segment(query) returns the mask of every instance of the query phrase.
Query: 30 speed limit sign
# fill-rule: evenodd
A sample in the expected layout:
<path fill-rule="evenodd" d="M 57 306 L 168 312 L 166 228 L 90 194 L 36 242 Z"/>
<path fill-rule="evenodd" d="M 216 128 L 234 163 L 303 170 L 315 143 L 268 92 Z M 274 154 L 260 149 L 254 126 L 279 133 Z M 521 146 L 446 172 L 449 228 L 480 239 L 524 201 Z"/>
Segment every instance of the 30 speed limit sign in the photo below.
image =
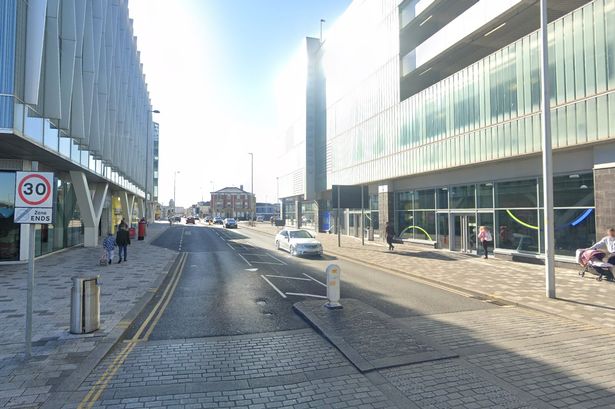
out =
<path fill-rule="evenodd" d="M 16 172 L 15 210 L 14 221 L 17 223 L 37 223 L 46 224 L 53 223 L 54 191 L 54 174 L 50 172 Z"/>

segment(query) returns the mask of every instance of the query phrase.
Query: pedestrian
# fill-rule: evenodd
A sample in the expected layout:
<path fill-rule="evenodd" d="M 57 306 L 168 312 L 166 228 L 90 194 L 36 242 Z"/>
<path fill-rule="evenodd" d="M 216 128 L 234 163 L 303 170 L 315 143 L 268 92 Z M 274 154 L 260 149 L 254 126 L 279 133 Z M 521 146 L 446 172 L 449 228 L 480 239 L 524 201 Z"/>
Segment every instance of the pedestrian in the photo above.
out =
<path fill-rule="evenodd" d="M 118 247 L 119 257 L 118 264 L 122 262 L 122 254 L 123 256 L 123 261 L 127 262 L 127 246 L 130 245 L 130 238 L 128 230 L 124 227 L 120 227 L 117 233 L 116 238 L 116 243 Z"/>
<path fill-rule="evenodd" d="M 106 238 L 105 238 L 103 242 L 103 246 L 107 254 L 108 262 L 108 264 L 111 264 L 113 259 L 114 253 L 114 249 L 116 245 L 116 243 L 115 238 L 111 232 L 108 232 L 108 234 Z"/>
<path fill-rule="evenodd" d="M 122 218 L 118 226 L 118 230 L 119 229 L 123 227 L 128 228 L 128 226 L 124 218 Z"/>
<path fill-rule="evenodd" d="M 607 255 L 608 259 L 608 263 L 615 265 L 615 228 L 609 228 L 607 231 L 607 235 L 599 241 L 594 244 L 594 245 L 590 247 L 590 250 L 598 250 L 605 249 L 609 254 Z"/>
<path fill-rule="evenodd" d="M 395 235 L 395 231 L 391 223 L 388 221 L 385 228 L 386 240 L 389 247 L 388 246 L 389 251 L 393 251 L 394 249 L 393 242 Z"/>
<path fill-rule="evenodd" d="M 482 244 L 482 245 L 484 252 L 484 259 L 488 259 L 488 248 L 490 243 L 493 239 L 490 230 L 487 226 L 481 226 L 480 225 L 479 230 L 478 238 Z"/>

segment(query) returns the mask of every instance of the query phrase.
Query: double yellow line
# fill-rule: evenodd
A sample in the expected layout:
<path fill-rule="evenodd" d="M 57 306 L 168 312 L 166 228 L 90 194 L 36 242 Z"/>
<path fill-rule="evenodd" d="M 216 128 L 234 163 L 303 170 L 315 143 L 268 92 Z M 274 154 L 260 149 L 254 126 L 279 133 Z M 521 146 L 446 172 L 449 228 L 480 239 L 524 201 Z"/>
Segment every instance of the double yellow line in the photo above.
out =
<path fill-rule="evenodd" d="M 169 283 L 166 287 L 161 297 L 145 320 L 140 326 L 132 338 L 128 341 L 124 347 L 101 376 L 91 388 L 79 404 L 78 409 L 90 409 L 100 397 L 107 387 L 110 381 L 122 365 L 137 343 L 148 340 L 155 327 L 169 304 L 180 279 L 187 259 L 187 253 L 181 253 L 177 264 L 173 272 Z"/>

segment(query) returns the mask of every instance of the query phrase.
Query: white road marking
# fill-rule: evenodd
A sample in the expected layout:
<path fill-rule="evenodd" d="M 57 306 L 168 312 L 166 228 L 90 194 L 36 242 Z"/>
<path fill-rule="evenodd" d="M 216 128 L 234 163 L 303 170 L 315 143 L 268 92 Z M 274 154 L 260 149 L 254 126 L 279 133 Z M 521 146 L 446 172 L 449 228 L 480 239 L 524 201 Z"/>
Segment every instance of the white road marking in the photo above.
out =
<path fill-rule="evenodd" d="M 268 254 L 266 255 L 277 261 L 281 263 L 283 264 L 281 265 L 287 265 L 287 263 L 283 262 L 285 261 L 280 260 L 277 258 L 271 255 Z"/>
<path fill-rule="evenodd" d="M 226 243 L 231 249 L 236 250 L 232 245 L 227 242 Z"/>
<path fill-rule="evenodd" d="M 284 298 L 287 298 L 287 296 L 272 283 L 268 278 L 263 275 L 259 275 L 278 293 L 278 294 Z"/>
<path fill-rule="evenodd" d="M 323 283 L 316 279 L 305 273 L 302 273 L 303 275 L 307 277 L 311 280 L 325 287 L 327 287 L 328 286 L 324 283 Z"/>
<path fill-rule="evenodd" d="M 301 293 L 287 292 L 286 295 L 300 296 L 317 298 L 322 299 L 327 299 L 327 297 L 325 296 L 311 294 Z"/>
<path fill-rule="evenodd" d="M 310 281 L 309 279 L 297 277 L 293 277 L 278 275 L 272 275 L 268 274 L 265 276 L 272 278 L 279 278 L 295 280 L 306 281 Z"/>
<path fill-rule="evenodd" d="M 256 261 L 255 261 L 252 261 L 252 263 L 257 264 L 274 265 L 285 265 L 280 263 L 274 262 Z"/>
<path fill-rule="evenodd" d="M 258 271 L 258 268 L 248 268 L 250 269 L 245 269 L 245 271 L 255 272 Z"/>
<path fill-rule="evenodd" d="M 251 267 L 253 266 L 248 260 L 239 253 L 237 253 L 246 263 L 247 264 Z"/>

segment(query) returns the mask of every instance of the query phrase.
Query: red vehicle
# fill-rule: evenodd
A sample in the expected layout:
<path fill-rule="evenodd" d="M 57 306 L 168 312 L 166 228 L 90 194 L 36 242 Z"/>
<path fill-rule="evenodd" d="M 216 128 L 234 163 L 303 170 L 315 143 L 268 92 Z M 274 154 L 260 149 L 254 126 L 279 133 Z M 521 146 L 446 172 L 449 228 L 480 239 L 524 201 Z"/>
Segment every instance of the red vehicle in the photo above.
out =
<path fill-rule="evenodd" d="M 186 218 L 186 224 L 195 224 L 195 218 L 193 217 L 190 217 Z"/>

